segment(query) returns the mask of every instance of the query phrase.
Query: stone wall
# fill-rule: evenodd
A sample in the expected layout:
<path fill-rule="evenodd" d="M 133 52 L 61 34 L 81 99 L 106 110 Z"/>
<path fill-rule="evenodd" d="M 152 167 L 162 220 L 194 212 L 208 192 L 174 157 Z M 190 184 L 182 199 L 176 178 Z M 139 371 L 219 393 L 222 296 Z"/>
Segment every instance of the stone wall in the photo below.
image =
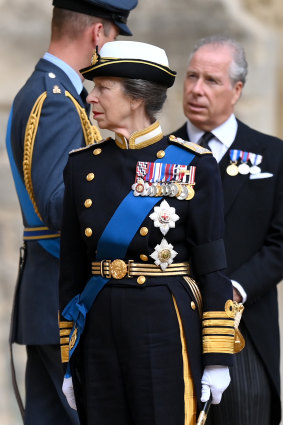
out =
<path fill-rule="evenodd" d="M 159 45 L 167 51 L 171 67 L 177 70 L 178 74 L 175 86 L 169 90 L 168 100 L 161 119 L 165 133 L 175 129 L 184 122 L 182 110 L 182 83 L 188 54 L 197 39 L 204 36 L 217 33 L 230 35 L 238 39 L 246 49 L 249 65 L 249 77 L 242 97 L 237 108 L 239 118 L 258 129 L 283 137 L 283 125 L 281 119 L 283 91 L 282 54 L 282 35 L 279 30 L 283 17 L 280 0 L 178 0 L 140 0 L 140 3 L 130 18 L 129 24 L 135 35 L 133 39 Z M 51 1 L 40 2 L 35 0 L 0 0 L 1 11 L 0 20 L 0 46 L 1 68 L 0 93 L 0 213 L 0 342 L 0 423 L 4 425 L 19 425 L 21 421 L 12 392 L 10 381 L 8 349 L 7 341 L 12 300 L 17 271 L 18 255 L 22 229 L 19 209 L 5 151 L 5 132 L 10 106 L 14 96 L 32 71 L 37 60 L 46 50 L 48 45 L 51 11 Z M 21 391 L 23 395 L 25 352 L 24 347 L 16 347 L 16 363 Z"/>

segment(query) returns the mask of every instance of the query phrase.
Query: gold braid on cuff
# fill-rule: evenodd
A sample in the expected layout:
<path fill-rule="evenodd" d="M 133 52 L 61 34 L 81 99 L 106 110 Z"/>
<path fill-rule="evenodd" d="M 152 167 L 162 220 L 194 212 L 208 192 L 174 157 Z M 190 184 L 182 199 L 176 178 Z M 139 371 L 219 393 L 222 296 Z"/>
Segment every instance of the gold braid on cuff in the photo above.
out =
<path fill-rule="evenodd" d="M 244 339 L 238 328 L 244 308 L 243 305 L 232 301 L 233 300 L 228 300 L 225 304 L 225 311 L 214 311 L 204 312 L 202 317 L 203 339 L 203 354 L 214 353 L 220 353 L 233 354 L 242 350 L 245 345 Z"/>
<path fill-rule="evenodd" d="M 62 364 L 63 363 L 67 363 L 69 360 L 69 338 L 71 331 L 73 327 L 73 321 L 59 321 L 60 337 L 61 357 Z"/>

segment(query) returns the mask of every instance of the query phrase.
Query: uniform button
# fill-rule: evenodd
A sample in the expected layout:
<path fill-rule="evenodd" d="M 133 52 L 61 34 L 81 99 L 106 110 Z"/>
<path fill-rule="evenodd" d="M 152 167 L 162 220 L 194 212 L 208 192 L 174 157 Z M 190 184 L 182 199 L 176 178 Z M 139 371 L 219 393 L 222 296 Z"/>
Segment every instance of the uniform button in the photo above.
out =
<path fill-rule="evenodd" d="M 140 276 L 137 278 L 137 282 L 139 285 L 143 285 L 145 283 L 146 279 L 146 277 L 144 276 Z"/>
<path fill-rule="evenodd" d="M 88 175 L 87 173 L 86 180 L 88 181 L 92 181 L 93 180 L 95 176 L 94 173 L 89 173 Z"/>
<path fill-rule="evenodd" d="M 142 236 L 146 236 L 148 233 L 148 228 L 146 227 L 142 227 L 140 230 L 140 235 Z"/>
<path fill-rule="evenodd" d="M 86 199 L 84 203 L 84 205 L 86 208 L 90 208 L 92 204 L 92 200 L 90 199 Z"/>
<path fill-rule="evenodd" d="M 146 262 L 147 260 L 148 262 L 148 256 L 144 254 L 140 254 L 140 258 L 141 260 Z"/>
<path fill-rule="evenodd" d="M 156 157 L 160 159 L 163 158 L 165 156 L 165 152 L 163 150 L 159 150 L 161 151 L 158 151 L 156 156 L 158 156 Z"/>
<path fill-rule="evenodd" d="M 191 305 L 192 310 L 196 310 L 196 305 L 192 300 Z"/>
<path fill-rule="evenodd" d="M 102 149 L 100 148 L 96 148 L 95 150 L 94 148 L 93 155 L 99 155 L 102 151 Z"/>
<path fill-rule="evenodd" d="M 93 232 L 92 233 L 92 229 L 90 228 L 86 228 L 85 231 L 85 236 L 87 237 L 91 237 Z"/>
<path fill-rule="evenodd" d="M 48 75 L 49 77 L 54 79 L 56 76 L 53 72 L 50 72 Z"/>

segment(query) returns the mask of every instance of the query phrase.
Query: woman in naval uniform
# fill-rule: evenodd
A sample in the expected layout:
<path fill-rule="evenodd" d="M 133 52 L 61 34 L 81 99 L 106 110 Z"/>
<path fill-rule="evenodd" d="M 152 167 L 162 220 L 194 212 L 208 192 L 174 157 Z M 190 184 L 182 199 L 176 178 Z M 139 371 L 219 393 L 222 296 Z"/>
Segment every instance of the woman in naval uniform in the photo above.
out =
<path fill-rule="evenodd" d="M 93 116 L 101 128 L 113 131 L 115 136 L 100 143 L 70 153 L 64 176 L 66 189 L 62 230 L 60 288 L 62 360 L 68 362 L 63 388 L 71 405 L 78 410 L 82 425 L 195 425 L 197 411 L 212 392 L 212 403 L 219 403 L 222 393 L 230 383 L 229 368 L 232 364 L 235 334 L 235 310 L 232 300 L 231 282 L 221 273 L 225 265 L 221 187 L 217 164 L 210 151 L 172 136 L 165 137 L 156 116 L 165 101 L 167 88 L 173 85 L 176 73 L 170 69 L 165 51 L 157 47 L 140 42 L 116 41 L 104 44 L 100 56 L 95 53 L 91 66 L 80 71 L 85 78 L 94 81 L 94 87 L 87 99 L 92 106 Z M 72 399 L 72 382 L 76 400 Z"/>

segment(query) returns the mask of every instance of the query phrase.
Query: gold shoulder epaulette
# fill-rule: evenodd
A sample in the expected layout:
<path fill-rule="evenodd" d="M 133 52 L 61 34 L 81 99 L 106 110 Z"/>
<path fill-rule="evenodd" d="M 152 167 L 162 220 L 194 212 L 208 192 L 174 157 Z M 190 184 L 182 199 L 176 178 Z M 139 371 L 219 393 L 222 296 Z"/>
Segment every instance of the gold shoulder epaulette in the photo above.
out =
<path fill-rule="evenodd" d="M 102 144 L 109 139 L 104 139 L 98 142 L 93 143 L 86 146 L 81 147 L 76 149 L 74 149 L 69 152 L 69 155 L 83 151 L 90 150 L 94 148 L 96 149 L 97 147 L 98 146 Z"/>
<path fill-rule="evenodd" d="M 181 138 L 171 135 L 169 136 L 169 141 L 180 146 L 192 151 L 196 154 L 202 155 L 205 154 L 211 154 L 213 153 L 209 150 L 202 147 L 195 143 L 188 141 L 186 141 Z"/>

